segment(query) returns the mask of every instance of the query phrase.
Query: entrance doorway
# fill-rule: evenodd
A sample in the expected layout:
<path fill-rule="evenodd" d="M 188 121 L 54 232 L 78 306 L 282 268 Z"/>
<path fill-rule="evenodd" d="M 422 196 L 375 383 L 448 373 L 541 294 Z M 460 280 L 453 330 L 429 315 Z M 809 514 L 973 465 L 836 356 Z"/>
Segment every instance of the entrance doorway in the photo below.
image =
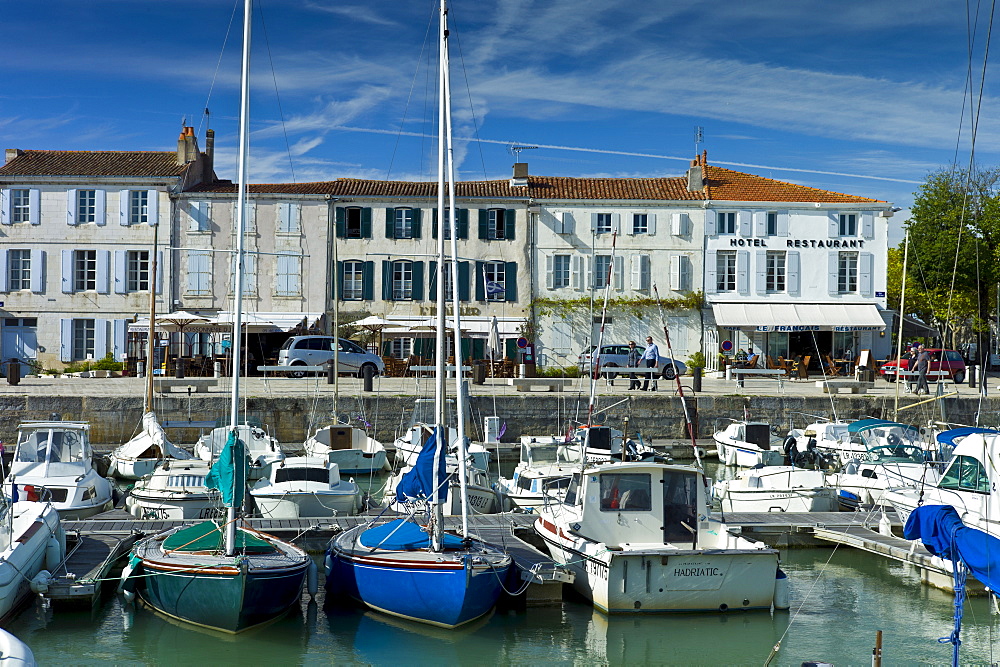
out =
<path fill-rule="evenodd" d="M 810 356 L 810 369 L 819 370 L 822 366 L 822 359 L 827 355 L 833 355 L 833 331 L 813 331 L 811 332 L 795 332 L 789 334 L 789 353 L 792 358 Z"/>
<path fill-rule="evenodd" d="M 22 377 L 33 371 L 33 366 L 37 366 L 37 318 L 4 318 L 3 323 L 2 338 L 0 338 L 0 356 L 5 363 L 12 359 L 19 359 L 20 376 Z"/>

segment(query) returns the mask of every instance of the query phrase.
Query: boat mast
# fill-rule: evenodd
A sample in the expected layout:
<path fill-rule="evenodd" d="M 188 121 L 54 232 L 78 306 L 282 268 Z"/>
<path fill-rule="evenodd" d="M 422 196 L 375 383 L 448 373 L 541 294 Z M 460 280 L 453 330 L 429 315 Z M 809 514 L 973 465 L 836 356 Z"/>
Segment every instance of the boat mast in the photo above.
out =
<path fill-rule="evenodd" d="M 244 0 L 243 52 L 242 57 L 238 161 L 237 172 L 238 181 L 237 196 L 236 247 L 234 284 L 235 294 L 235 308 L 231 349 L 232 353 L 232 379 L 230 417 L 230 432 L 236 434 L 239 406 L 239 385 L 241 362 L 244 254 L 244 230 L 247 184 L 247 156 L 249 145 L 248 118 L 249 108 L 249 80 L 252 0 Z M 227 520 L 225 536 L 225 550 L 227 557 L 235 554 L 237 508 L 235 500 L 227 510 Z M 240 455 L 233 457 L 238 465 L 242 463 L 246 453 L 240 450 Z M 242 475 L 233 475 L 235 484 Z M 237 438 L 237 445 L 242 449 L 242 442 Z"/>
<path fill-rule="evenodd" d="M 900 320 L 897 339 L 896 371 L 895 380 L 894 409 L 893 420 L 898 422 L 898 406 L 901 364 L 902 358 L 904 312 L 906 281 L 906 275 L 908 259 L 908 229 L 904 237 L 904 258 L 901 279 L 901 292 L 899 308 L 899 316 Z M 908 366 L 907 371 L 914 370 Z"/>
<path fill-rule="evenodd" d="M 149 327 L 147 335 L 147 354 L 144 402 L 144 414 L 152 410 L 153 399 L 153 365 L 155 361 L 155 329 L 156 307 L 155 303 L 156 295 L 156 283 L 158 267 L 157 257 L 158 231 L 158 220 L 154 226 L 153 250 L 151 260 L 150 292 L 149 305 Z"/>

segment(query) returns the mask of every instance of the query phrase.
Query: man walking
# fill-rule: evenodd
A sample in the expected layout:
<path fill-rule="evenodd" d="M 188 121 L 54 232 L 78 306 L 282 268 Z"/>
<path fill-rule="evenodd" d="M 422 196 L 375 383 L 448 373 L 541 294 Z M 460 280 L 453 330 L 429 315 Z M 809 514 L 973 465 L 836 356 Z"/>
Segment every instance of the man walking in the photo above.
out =
<path fill-rule="evenodd" d="M 639 368 L 643 353 L 637 347 L 636 341 L 629 341 L 628 346 L 629 350 L 627 360 L 627 365 L 632 368 Z M 630 376 L 629 390 L 635 390 L 640 389 L 641 383 L 639 376 L 634 374 Z"/>
<path fill-rule="evenodd" d="M 656 368 L 658 363 L 659 354 L 657 345 L 653 341 L 652 336 L 646 336 L 646 347 L 642 354 L 642 359 L 647 368 Z M 649 390 L 650 375 L 646 375 L 642 390 L 645 391 Z M 654 388 L 656 383 L 654 379 Z"/>
<path fill-rule="evenodd" d="M 918 377 L 916 389 L 916 394 L 919 395 L 922 389 L 925 395 L 929 395 L 929 389 L 927 381 L 927 374 L 929 367 L 930 354 L 925 349 L 925 345 L 921 344 L 917 347 L 916 368 L 918 373 Z"/>

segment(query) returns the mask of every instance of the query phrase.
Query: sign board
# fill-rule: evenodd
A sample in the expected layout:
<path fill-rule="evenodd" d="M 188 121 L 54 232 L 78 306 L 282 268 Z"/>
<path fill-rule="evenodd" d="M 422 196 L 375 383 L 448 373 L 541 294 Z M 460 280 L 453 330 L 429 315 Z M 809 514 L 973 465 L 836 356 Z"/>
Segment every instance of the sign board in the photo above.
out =
<path fill-rule="evenodd" d="M 734 348 L 732 341 L 726 340 L 721 343 L 721 349 L 725 352 L 731 352 Z"/>
<path fill-rule="evenodd" d="M 886 292 L 882 291 L 876 291 L 875 293 L 875 297 L 878 298 L 883 298 L 886 296 Z"/>
<path fill-rule="evenodd" d="M 521 349 L 527 348 L 528 344 L 528 340 L 524 337 L 519 337 L 516 342 L 517 347 Z"/>

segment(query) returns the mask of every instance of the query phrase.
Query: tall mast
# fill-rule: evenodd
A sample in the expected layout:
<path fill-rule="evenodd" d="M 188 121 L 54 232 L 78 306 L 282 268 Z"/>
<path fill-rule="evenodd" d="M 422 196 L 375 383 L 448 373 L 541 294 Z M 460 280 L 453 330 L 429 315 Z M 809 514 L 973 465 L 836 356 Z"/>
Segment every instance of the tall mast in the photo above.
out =
<path fill-rule="evenodd" d="M 239 386 L 241 362 L 244 252 L 244 229 L 247 183 L 247 157 L 249 145 L 248 119 L 249 109 L 249 84 L 251 29 L 251 0 L 244 0 L 243 52 L 242 57 L 240 114 L 239 131 L 237 210 L 236 233 L 237 239 L 234 285 L 235 293 L 235 308 L 232 338 L 232 379 L 230 417 L 230 432 L 235 433 L 237 425 L 239 406 Z M 235 555 L 237 506 L 235 500 L 231 507 L 227 508 L 227 521 L 225 537 L 225 549 L 228 556 Z M 239 456 L 235 456 L 237 465 L 241 465 L 245 454 L 241 451 Z M 233 474 L 235 484 L 242 476 Z M 237 437 L 237 446 L 243 446 Z"/>
<path fill-rule="evenodd" d="M 154 226 L 153 250 L 151 260 L 150 293 L 149 304 L 149 327 L 147 337 L 147 354 L 144 402 L 144 414 L 152 409 L 153 399 L 153 366 L 155 362 L 155 343 L 156 295 L 156 284 L 158 267 L 157 256 L 158 234 L 158 220 Z"/>
<path fill-rule="evenodd" d="M 900 374 L 902 357 L 905 294 L 906 284 L 906 275 L 908 259 L 908 229 L 904 237 L 904 258 L 901 279 L 901 291 L 899 309 L 899 316 L 900 320 L 897 338 L 897 345 L 895 387 L 893 421 L 897 420 L 898 414 L 898 408 L 899 390 L 901 378 Z M 907 371 L 914 370 L 908 366 Z"/>

